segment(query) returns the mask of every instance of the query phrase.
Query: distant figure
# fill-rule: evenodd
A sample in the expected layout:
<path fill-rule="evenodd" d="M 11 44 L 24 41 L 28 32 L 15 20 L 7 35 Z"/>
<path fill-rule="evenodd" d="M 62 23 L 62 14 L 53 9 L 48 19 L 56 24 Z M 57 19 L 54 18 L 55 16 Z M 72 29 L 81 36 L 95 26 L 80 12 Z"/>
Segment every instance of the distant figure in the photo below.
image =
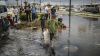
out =
<path fill-rule="evenodd" d="M 22 8 L 23 7 L 19 6 L 19 11 L 20 17 L 22 14 Z"/>
<path fill-rule="evenodd" d="M 30 10 L 31 11 L 30 7 L 26 4 L 24 10 L 25 8 L 25 12 L 27 17 L 27 23 L 28 21 L 28 15 L 31 23 L 31 21 L 30 12 L 31 14 Z"/>
<path fill-rule="evenodd" d="M 4 30 L 4 33 L 8 30 L 10 26 L 14 26 L 14 22 L 10 17 L 9 15 L 8 17 L 0 16 L 2 17 L 9 20 L 10 21 L 10 25 L 9 23 Z"/>
<path fill-rule="evenodd" d="M 58 18 L 59 12 L 59 7 L 56 11 L 56 15 Z"/>
<path fill-rule="evenodd" d="M 52 20 L 49 20 L 47 24 L 48 24 L 48 27 L 50 35 L 50 39 L 51 47 L 53 47 L 53 43 L 52 40 L 54 36 L 54 34 L 56 31 L 55 27 L 58 26 L 59 29 L 59 27 L 57 21 L 55 20 L 55 16 L 53 15 L 51 19 Z"/>
<path fill-rule="evenodd" d="M 43 14 L 41 18 L 40 17 L 41 22 L 42 32 L 45 26 L 45 20 L 46 20 Z"/>
<path fill-rule="evenodd" d="M 34 21 L 36 17 L 36 9 L 33 5 L 31 9 L 32 15 L 32 21 Z"/>
<path fill-rule="evenodd" d="M 59 12 L 59 7 L 56 11 L 56 21 L 58 21 L 58 20 L 59 16 L 58 18 Z"/>
<path fill-rule="evenodd" d="M 54 6 L 51 10 L 51 17 L 54 15 L 56 15 L 56 10 Z"/>
<path fill-rule="evenodd" d="M 48 18 L 48 16 L 50 20 L 50 10 L 49 12 L 50 8 L 50 5 L 48 4 L 46 8 L 45 6 L 45 11 L 46 21 Z"/>
<path fill-rule="evenodd" d="M 13 12 L 15 17 L 13 17 L 13 22 L 16 17 L 16 22 L 14 23 L 17 23 L 18 11 L 18 9 L 14 6 Z"/>
<path fill-rule="evenodd" d="M 10 10 L 13 11 L 13 7 L 11 5 Z"/>

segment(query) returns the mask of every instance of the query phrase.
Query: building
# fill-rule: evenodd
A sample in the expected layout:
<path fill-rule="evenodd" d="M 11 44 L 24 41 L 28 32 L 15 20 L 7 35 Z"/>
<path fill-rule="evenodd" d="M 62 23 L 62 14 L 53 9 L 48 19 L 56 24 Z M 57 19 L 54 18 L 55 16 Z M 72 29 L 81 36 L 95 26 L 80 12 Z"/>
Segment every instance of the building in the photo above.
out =
<path fill-rule="evenodd" d="M 100 2 L 98 3 L 96 3 L 86 4 L 82 6 L 86 8 L 87 7 L 99 7 L 100 9 Z"/>

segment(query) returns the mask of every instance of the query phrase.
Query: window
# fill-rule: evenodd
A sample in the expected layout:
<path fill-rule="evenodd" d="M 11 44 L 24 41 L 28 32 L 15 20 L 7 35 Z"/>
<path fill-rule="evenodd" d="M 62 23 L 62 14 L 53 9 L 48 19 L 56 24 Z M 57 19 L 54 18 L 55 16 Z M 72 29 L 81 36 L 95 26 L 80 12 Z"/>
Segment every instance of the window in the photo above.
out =
<path fill-rule="evenodd" d="M 4 11 L 4 10 L 3 6 L 0 6 L 0 13 L 3 13 Z"/>
<path fill-rule="evenodd" d="M 6 6 L 4 6 L 0 5 L 0 13 L 7 12 L 7 10 Z"/>
<path fill-rule="evenodd" d="M 4 6 L 4 12 L 7 12 L 7 8 L 8 7 Z"/>

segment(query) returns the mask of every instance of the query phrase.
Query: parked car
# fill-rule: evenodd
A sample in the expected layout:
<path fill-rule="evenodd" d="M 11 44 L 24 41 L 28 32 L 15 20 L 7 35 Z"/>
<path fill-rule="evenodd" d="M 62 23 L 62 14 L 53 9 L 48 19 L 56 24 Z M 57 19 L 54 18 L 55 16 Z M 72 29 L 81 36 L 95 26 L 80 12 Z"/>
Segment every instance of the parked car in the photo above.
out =
<path fill-rule="evenodd" d="M 12 16 L 13 15 L 13 11 L 9 9 L 7 9 L 9 15 Z"/>
<path fill-rule="evenodd" d="M 60 12 L 61 11 L 65 11 L 66 10 L 65 7 L 59 7 Z"/>
<path fill-rule="evenodd" d="M 2 35 L 4 28 L 5 30 L 6 25 L 10 24 L 9 23 L 9 21 L 7 19 L 1 18 L 1 16 L 7 17 L 7 10 L 6 3 L 2 1 L 0 1 L 0 39 L 3 37 Z"/>
<path fill-rule="evenodd" d="M 99 8 L 95 7 L 86 7 L 88 8 L 84 8 L 83 11 L 90 12 L 94 12 L 92 11 L 97 10 L 99 13 Z"/>

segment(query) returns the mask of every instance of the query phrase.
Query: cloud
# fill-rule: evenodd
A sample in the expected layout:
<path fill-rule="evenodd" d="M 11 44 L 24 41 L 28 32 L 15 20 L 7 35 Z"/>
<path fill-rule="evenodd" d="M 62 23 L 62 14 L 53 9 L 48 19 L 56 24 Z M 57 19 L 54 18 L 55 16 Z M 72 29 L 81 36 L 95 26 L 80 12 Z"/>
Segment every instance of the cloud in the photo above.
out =
<path fill-rule="evenodd" d="M 84 3 L 84 4 L 91 3 L 91 0 L 71 0 L 73 5 L 77 5 L 76 4 L 80 5 Z M 60 4 L 60 0 L 45 0 L 41 0 L 42 3 L 42 4 L 46 4 L 50 1 L 53 3 L 51 4 Z M 69 0 L 61 0 L 61 4 L 65 4 L 65 5 L 69 4 Z M 6 2 L 13 4 L 13 3 L 16 4 L 16 1 L 14 0 L 9 0 Z M 35 1 L 34 0 L 28 0 L 28 2 L 34 2 Z M 94 2 L 100 2 L 100 0 L 94 0 Z M 36 3 L 37 1 L 39 4 L 40 0 L 35 0 Z M 19 0 L 19 4 L 21 4 L 21 0 Z M 23 3 L 25 0 L 22 0 Z M 3 1 L 5 0 L 1 0 Z"/>

